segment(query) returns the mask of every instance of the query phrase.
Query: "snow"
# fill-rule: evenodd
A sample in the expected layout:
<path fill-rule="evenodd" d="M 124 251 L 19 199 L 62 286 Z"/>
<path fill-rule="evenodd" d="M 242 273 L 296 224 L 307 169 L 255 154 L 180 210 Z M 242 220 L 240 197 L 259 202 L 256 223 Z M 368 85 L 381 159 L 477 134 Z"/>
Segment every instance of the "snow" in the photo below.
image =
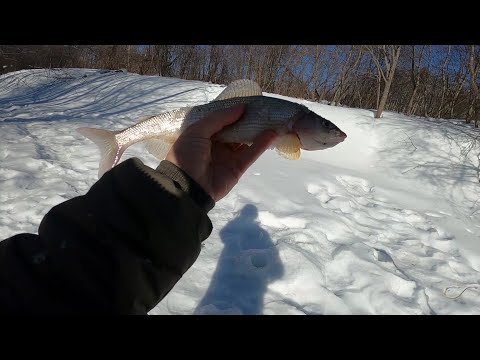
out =
<path fill-rule="evenodd" d="M 349 137 L 340 145 L 323 151 L 303 152 L 300 161 L 289 161 L 269 150 L 250 168 L 233 191 L 210 212 L 214 230 L 203 246 L 198 260 L 157 307 L 149 314 L 480 314 L 480 221 L 479 146 L 470 139 L 480 136 L 479 132 L 461 121 L 428 119 L 387 112 L 376 121 L 371 110 L 337 107 L 271 94 L 266 94 L 302 103 L 339 126 Z M 140 118 L 180 107 L 207 103 L 223 90 L 223 86 L 194 81 L 110 71 L 75 69 L 49 70 L 35 69 L 0 75 L 0 238 L 4 239 L 20 232 L 36 232 L 41 219 L 52 206 L 85 193 L 97 179 L 99 152 L 94 144 L 74 131 L 76 127 L 89 126 L 117 130 L 127 127 Z M 121 159 L 137 156 L 154 168 L 158 162 L 140 145 L 133 145 Z M 451 299 L 468 286 L 467 290 L 456 299 Z"/>

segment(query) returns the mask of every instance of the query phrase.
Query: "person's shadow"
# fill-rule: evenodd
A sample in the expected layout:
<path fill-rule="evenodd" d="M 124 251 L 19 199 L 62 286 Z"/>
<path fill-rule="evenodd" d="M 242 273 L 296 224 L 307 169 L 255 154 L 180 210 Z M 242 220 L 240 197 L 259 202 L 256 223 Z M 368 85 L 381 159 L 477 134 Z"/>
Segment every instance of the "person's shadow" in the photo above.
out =
<path fill-rule="evenodd" d="M 193 314 L 262 314 L 263 308 L 263 298 L 269 282 L 283 277 L 283 266 L 279 257 L 278 252 L 268 233 L 260 227 L 256 220 L 258 216 L 258 209 L 253 205 L 247 204 L 241 211 L 238 217 L 229 222 L 219 233 L 224 244 L 224 248 L 219 259 L 218 264 L 209 287 L 207 291 L 195 310 Z"/>

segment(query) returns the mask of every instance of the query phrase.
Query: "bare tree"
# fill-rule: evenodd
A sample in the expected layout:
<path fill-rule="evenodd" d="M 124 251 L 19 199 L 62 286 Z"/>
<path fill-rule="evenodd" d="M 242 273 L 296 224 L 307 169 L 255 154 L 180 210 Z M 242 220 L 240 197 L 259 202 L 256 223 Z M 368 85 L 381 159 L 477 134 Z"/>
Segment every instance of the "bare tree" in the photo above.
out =
<path fill-rule="evenodd" d="M 480 69 L 480 54 L 479 47 L 475 45 L 470 45 L 469 62 L 469 69 L 470 81 L 471 93 L 470 95 L 471 99 L 468 111 L 466 118 L 466 122 L 470 123 L 472 119 L 475 119 L 475 127 L 478 127 L 478 116 L 476 116 L 478 104 L 477 103 L 479 99 L 479 86 L 478 82 L 480 81 L 479 77 Z"/>
<path fill-rule="evenodd" d="M 420 46 L 418 50 L 416 45 L 412 45 L 410 49 L 411 49 L 410 57 L 411 63 L 411 81 L 413 89 L 410 98 L 406 111 L 407 115 L 411 115 L 413 111 L 414 104 L 419 86 L 420 79 L 419 72 L 424 55 L 426 45 Z"/>
<path fill-rule="evenodd" d="M 388 96 L 393 80 L 401 51 L 401 46 L 397 45 L 381 45 L 379 46 L 366 46 L 367 50 L 370 52 L 371 56 L 384 83 L 384 87 L 381 99 L 375 114 L 375 118 L 380 118 L 386 104 Z"/>
<path fill-rule="evenodd" d="M 454 112 L 458 101 L 460 96 L 464 90 L 464 86 L 466 78 L 468 71 L 468 61 L 464 55 L 464 53 L 460 47 L 454 47 L 454 53 L 458 58 L 456 61 L 457 65 L 453 71 L 453 75 L 452 88 L 449 94 L 449 107 L 447 116 L 451 118 L 455 116 Z"/>
<path fill-rule="evenodd" d="M 342 103 L 348 94 L 351 89 L 355 86 L 355 82 L 352 78 L 358 70 L 359 65 L 363 56 L 363 51 L 362 47 L 352 46 L 348 50 L 348 54 L 341 69 L 338 84 L 336 89 L 332 100 L 332 104 L 338 103 Z M 354 93 L 350 94 L 353 99 Z"/>

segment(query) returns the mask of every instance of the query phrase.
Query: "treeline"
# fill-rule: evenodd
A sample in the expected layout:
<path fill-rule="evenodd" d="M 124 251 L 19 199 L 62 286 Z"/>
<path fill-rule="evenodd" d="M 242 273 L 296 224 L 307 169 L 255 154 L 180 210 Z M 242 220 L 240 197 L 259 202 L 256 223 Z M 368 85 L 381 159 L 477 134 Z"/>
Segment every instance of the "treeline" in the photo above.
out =
<path fill-rule="evenodd" d="M 376 117 L 380 117 L 384 109 L 412 115 L 439 118 L 459 118 L 477 124 L 480 120 L 480 46 L 476 45 L 311 45 L 152 45 L 148 46 L 126 45 L 102 45 L 88 46 L 60 45 L 30 46 L 0 45 L 0 74 L 27 68 L 59 68 L 68 67 L 122 69 L 143 75 L 156 75 L 226 84 L 236 79 L 247 78 L 257 81 L 264 91 L 319 101 L 323 100 L 335 105 L 374 109 Z"/>

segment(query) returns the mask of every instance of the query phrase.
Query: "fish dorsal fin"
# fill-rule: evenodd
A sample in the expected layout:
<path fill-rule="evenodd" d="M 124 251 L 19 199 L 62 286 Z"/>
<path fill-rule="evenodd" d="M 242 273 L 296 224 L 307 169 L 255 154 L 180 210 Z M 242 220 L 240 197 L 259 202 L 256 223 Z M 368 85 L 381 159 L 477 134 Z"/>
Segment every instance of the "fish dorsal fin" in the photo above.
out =
<path fill-rule="evenodd" d="M 255 81 L 246 79 L 239 79 L 241 80 L 236 80 L 229 84 L 213 101 L 217 101 L 222 100 L 239 97 L 256 96 L 262 96 L 262 89 Z"/>
<path fill-rule="evenodd" d="M 279 154 L 285 158 L 292 160 L 298 160 L 300 157 L 300 140 L 296 134 L 289 134 L 280 137 L 276 143 L 276 149 Z"/>
<path fill-rule="evenodd" d="M 174 139 L 166 138 L 153 138 L 155 139 L 150 139 L 145 141 L 145 145 L 148 152 L 160 160 L 164 160 L 174 141 L 171 141 Z"/>

